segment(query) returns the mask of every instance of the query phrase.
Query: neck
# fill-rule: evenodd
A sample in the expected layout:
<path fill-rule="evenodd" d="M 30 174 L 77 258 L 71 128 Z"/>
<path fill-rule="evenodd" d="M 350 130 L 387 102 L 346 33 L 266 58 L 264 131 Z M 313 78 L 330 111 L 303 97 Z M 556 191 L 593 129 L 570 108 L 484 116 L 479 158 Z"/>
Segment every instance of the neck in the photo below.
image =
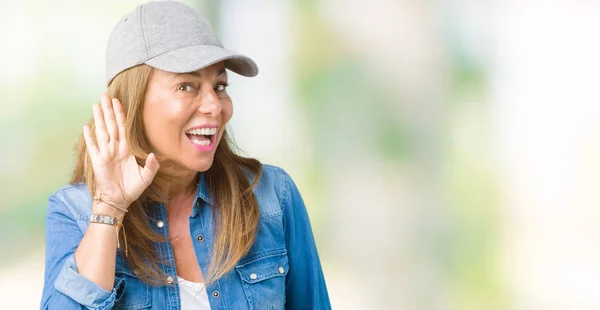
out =
<path fill-rule="evenodd" d="M 195 194 L 197 189 L 198 175 L 198 171 L 190 171 L 180 178 L 182 182 L 175 185 L 171 190 L 171 200 L 177 200 L 185 197 L 191 194 Z"/>

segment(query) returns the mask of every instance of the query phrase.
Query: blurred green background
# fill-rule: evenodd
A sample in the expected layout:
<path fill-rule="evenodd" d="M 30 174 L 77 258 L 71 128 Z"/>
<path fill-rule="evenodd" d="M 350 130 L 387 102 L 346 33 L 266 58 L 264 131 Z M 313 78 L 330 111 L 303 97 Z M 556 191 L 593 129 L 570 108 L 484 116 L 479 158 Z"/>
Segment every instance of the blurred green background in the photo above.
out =
<path fill-rule="evenodd" d="M 252 80 L 229 73 L 235 112 L 229 126 L 244 155 L 285 168 L 298 184 L 310 214 L 334 309 L 600 309 L 600 272 L 599 179 L 600 96 L 598 92 L 600 44 L 595 30 L 600 28 L 600 4 L 595 2 L 477 1 L 354 0 L 208 1 L 183 1 L 211 20 L 225 47 L 253 57 L 262 72 Z M 73 147 L 104 87 L 104 47 L 115 22 L 142 1 L 0 1 L 0 9 L 0 227 L 0 300 L 11 309 L 36 309 L 43 285 L 45 212 L 48 196 L 69 180 L 74 158 Z"/>

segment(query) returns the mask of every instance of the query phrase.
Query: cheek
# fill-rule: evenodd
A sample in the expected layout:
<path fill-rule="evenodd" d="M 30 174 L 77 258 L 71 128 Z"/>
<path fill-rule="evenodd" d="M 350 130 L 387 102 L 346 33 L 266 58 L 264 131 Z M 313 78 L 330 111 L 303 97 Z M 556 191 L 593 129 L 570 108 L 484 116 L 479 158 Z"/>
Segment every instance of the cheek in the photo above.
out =
<path fill-rule="evenodd" d="M 186 106 L 178 102 L 160 101 L 162 102 L 150 102 L 144 107 L 143 116 L 144 127 L 149 141 L 151 142 L 153 146 L 164 152 L 163 148 L 178 143 L 178 139 L 173 139 L 174 136 L 179 134 L 186 122 L 188 117 L 187 111 L 183 108 Z"/>
<path fill-rule="evenodd" d="M 233 113 L 233 105 L 230 99 L 225 101 L 224 100 L 222 104 L 223 124 L 224 124 L 228 122 L 232 117 Z"/>

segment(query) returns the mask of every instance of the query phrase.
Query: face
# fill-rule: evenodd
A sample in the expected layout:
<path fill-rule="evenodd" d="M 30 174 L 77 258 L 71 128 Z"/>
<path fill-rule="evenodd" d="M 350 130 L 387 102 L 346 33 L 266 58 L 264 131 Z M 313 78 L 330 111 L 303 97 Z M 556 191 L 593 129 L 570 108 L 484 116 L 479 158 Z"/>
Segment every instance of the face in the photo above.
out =
<path fill-rule="evenodd" d="M 223 134 L 225 126 L 232 116 L 233 112 L 232 102 L 227 92 L 227 75 L 223 61 L 194 72 L 186 73 L 173 73 L 154 69 L 148 85 L 143 108 L 143 121 L 147 138 L 156 152 L 164 155 L 188 169 L 199 172 L 208 170 L 212 164 L 215 152 Z"/>

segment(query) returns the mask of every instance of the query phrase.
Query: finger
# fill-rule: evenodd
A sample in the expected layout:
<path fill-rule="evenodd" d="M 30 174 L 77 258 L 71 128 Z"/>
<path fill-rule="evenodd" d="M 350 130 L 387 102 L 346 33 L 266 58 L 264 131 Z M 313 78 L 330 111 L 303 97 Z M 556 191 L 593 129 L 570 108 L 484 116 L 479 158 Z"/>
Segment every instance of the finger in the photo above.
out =
<path fill-rule="evenodd" d="M 141 176 L 145 183 L 149 186 L 157 173 L 159 169 L 159 165 L 158 161 L 153 153 L 150 153 L 147 157 L 146 159 L 144 168 L 142 169 Z"/>
<path fill-rule="evenodd" d="M 98 150 L 96 144 L 93 140 L 91 133 L 91 131 L 88 125 L 84 125 L 83 128 L 83 134 L 86 145 L 86 149 L 89 155 L 93 158 L 97 156 Z"/>
<path fill-rule="evenodd" d="M 97 144 L 100 151 L 105 149 L 109 139 L 105 124 L 102 110 L 99 104 L 94 104 L 93 108 L 93 112 L 95 129 Z"/>
<path fill-rule="evenodd" d="M 110 141 L 111 140 L 118 141 L 118 130 L 112 104 L 107 95 L 103 94 L 101 97 L 101 104 L 104 118 Z"/>
<path fill-rule="evenodd" d="M 123 108 L 120 102 L 117 98 L 113 98 L 113 109 L 115 113 L 116 123 L 117 123 L 118 131 L 119 141 L 126 141 L 125 121 L 125 117 Z"/>

